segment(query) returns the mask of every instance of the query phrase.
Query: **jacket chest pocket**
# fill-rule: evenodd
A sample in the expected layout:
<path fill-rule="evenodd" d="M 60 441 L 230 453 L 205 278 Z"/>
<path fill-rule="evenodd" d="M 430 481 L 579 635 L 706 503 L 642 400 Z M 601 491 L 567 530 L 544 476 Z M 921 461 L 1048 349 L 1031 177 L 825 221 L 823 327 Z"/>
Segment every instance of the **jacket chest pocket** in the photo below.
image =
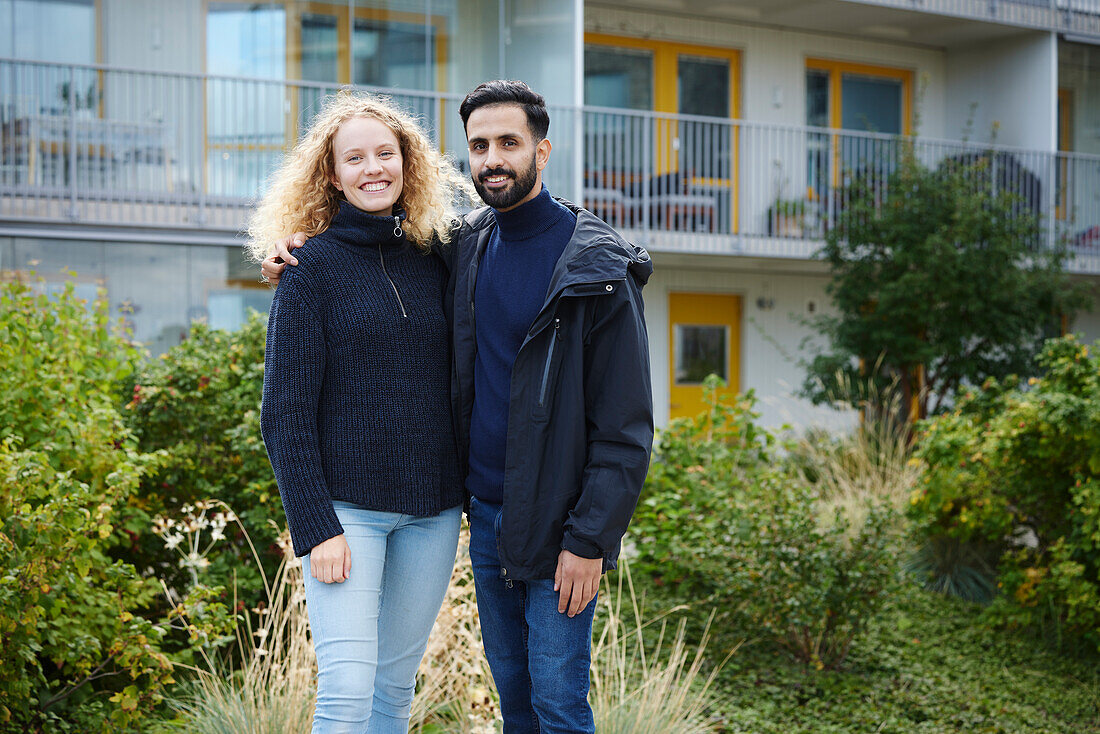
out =
<path fill-rule="evenodd" d="M 553 394 L 555 372 L 556 363 L 560 362 L 561 342 L 561 318 L 555 317 L 550 328 L 551 333 L 541 367 L 538 383 L 538 390 L 536 395 L 535 416 L 547 415 Z"/>

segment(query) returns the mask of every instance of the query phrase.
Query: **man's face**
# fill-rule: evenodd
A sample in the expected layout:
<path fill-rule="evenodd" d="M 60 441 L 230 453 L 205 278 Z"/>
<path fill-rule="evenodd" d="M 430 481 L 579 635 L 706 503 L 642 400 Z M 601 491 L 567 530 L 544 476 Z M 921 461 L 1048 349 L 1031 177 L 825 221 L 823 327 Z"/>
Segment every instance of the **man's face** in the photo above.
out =
<path fill-rule="evenodd" d="M 546 139 L 535 143 L 524 110 L 517 104 L 500 104 L 477 108 L 468 118 L 466 126 L 470 166 L 473 183 L 478 193 L 485 202 L 497 210 L 506 211 L 536 197 L 541 192 L 541 173 L 548 159 L 551 144 Z"/>

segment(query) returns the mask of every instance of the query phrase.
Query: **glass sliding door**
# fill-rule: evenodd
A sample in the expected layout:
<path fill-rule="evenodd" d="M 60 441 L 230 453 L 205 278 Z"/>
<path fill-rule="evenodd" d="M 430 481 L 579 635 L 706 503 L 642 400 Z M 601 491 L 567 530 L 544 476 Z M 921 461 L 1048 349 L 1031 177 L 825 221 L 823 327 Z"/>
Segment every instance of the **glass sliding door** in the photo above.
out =
<path fill-rule="evenodd" d="M 902 80 L 845 73 L 841 77 L 841 129 L 863 132 L 885 134 L 896 136 L 902 133 L 902 111 L 903 85 Z M 897 148 L 894 138 L 846 137 L 841 147 L 842 174 L 868 175 L 884 180 L 895 167 Z"/>
<path fill-rule="evenodd" d="M 672 196 L 670 211 L 659 211 L 661 221 L 668 226 L 696 231 L 732 231 L 734 169 L 736 142 L 736 131 L 729 121 L 732 114 L 731 62 L 728 58 L 679 54 L 677 60 L 677 82 L 678 110 L 679 114 L 714 118 L 714 121 L 683 120 L 678 123 L 673 147 L 678 153 L 677 180 L 670 181 L 668 196 Z"/>
<path fill-rule="evenodd" d="M 279 159 L 287 137 L 288 123 L 286 92 L 283 81 L 287 75 L 287 22 L 285 6 L 273 3 L 210 3 L 207 15 L 206 72 L 216 76 L 249 77 L 253 79 L 213 78 L 206 81 L 206 191 L 213 195 L 244 197 L 256 195 L 266 176 Z"/>
<path fill-rule="evenodd" d="M 338 17 L 332 14 L 302 13 L 299 24 L 300 56 L 300 76 L 303 81 L 327 83 L 325 87 L 304 86 L 298 90 L 297 128 L 299 136 L 303 133 L 320 110 L 323 98 L 336 88 L 341 76 L 340 67 L 341 54 Z"/>
<path fill-rule="evenodd" d="M 584 121 L 584 206 L 615 226 L 636 226 L 642 223 L 644 203 L 641 187 L 652 163 L 653 119 L 644 116 L 588 111 Z M 654 59 L 651 50 L 587 45 L 584 54 L 584 101 L 587 106 L 647 111 L 652 109 L 654 92 Z"/>
<path fill-rule="evenodd" d="M 434 24 L 425 21 L 413 22 L 382 18 L 358 18 L 354 19 L 352 41 L 352 83 L 360 85 L 393 88 L 399 102 L 425 121 L 434 136 L 438 136 L 440 109 L 434 99 L 416 95 L 400 96 L 400 90 L 432 91 L 436 89 L 435 76 L 438 67 L 437 34 Z"/>
<path fill-rule="evenodd" d="M 807 192 L 812 199 L 821 199 L 831 187 L 832 154 L 829 135 L 821 132 L 810 132 L 807 141 Z M 816 128 L 830 128 L 829 107 L 829 75 L 826 70 L 808 69 L 806 75 L 806 97 L 807 125 Z M 779 198 L 790 196 L 792 192 L 787 192 L 780 190 Z"/>
<path fill-rule="evenodd" d="M 710 232 L 737 230 L 736 175 L 737 131 L 730 118 L 736 118 L 739 53 L 735 50 L 596 34 L 585 35 L 585 105 L 651 111 L 654 115 L 633 115 L 587 110 L 585 117 L 585 199 L 592 207 L 600 207 L 628 226 L 644 225 L 662 229 Z"/>
<path fill-rule="evenodd" d="M 807 189 L 817 215 L 825 223 L 833 221 L 845 204 L 837 196 L 852 176 L 862 176 L 873 186 L 883 186 L 897 164 L 899 149 L 896 137 L 909 134 L 911 117 L 912 71 L 812 59 L 807 62 L 806 81 L 807 124 L 814 127 L 849 131 L 853 134 L 811 132 L 807 139 Z"/>

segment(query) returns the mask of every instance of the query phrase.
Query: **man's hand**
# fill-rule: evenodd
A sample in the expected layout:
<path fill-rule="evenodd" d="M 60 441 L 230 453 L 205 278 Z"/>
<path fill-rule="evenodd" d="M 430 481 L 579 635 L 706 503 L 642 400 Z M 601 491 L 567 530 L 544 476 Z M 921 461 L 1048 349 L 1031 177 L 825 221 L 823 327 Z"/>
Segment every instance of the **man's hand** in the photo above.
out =
<path fill-rule="evenodd" d="M 559 613 L 567 613 L 569 617 L 574 617 L 583 610 L 596 595 L 601 579 L 603 564 L 603 558 L 589 559 L 578 556 L 566 550 L 562 550 L 559 555 L 555 576 L 554 590 L 559 592 Z"/>
<path fill-rule="evenodd" d="M 286 264 L 297 265 L 297 259 L 290 254 L 292 250 L 302 247 L 308 238 L 304 233 L 298 232 L 276 243 L 276 253 L 261 262 L 261 269 L 264 280 L 268 281 L 273 287 L 277 286 Z"/>
<path fill-rule="evenodd" d="M 343 534 L 339 534 L 311 548 L 310 557 L 310 572 L 313 577 L 326 584 L 335 582 L 341 583 L 349 577 L 351 565 L 351 556 L 350 549 Z"/>

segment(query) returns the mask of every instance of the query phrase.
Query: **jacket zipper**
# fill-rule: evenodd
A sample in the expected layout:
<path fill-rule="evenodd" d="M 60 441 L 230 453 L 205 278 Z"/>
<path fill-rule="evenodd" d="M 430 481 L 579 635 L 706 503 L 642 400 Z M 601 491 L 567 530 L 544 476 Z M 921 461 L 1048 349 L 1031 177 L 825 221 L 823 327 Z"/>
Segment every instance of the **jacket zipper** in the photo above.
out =
<path fill-rule="evenodd" d="M 545 403 L 546 392 L 548 384 L 548 378 L 556 344 L 558 340 L 560 331 L 560 318 L 555 317 L 554 324 L 554 331 L 550 343 L 544 367 L 539 395 L 538 406 L 543 407 Z"/>
<path fill-rule="evenodd" d="M 402 317 L 407 318 L 407 313 L 397 288 L 394 282 L 390 276 L 387 270 L 381 242 L 378 246 L 383 273 L 389 282 L 394 292 L 400 307 Z"/>

